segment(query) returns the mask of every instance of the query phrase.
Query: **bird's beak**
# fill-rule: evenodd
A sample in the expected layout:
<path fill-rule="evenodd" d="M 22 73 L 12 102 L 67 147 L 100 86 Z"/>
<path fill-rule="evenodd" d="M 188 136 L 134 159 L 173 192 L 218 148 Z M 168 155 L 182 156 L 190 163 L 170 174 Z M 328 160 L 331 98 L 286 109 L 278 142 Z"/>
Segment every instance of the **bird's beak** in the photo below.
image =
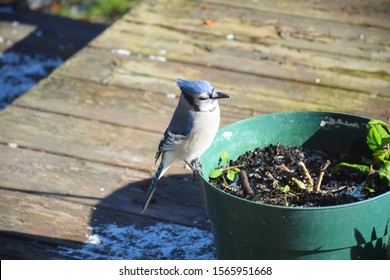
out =
<path fill-rule="evenodd" d="M 215 99 L 225 98 L 229 98 L 231 97 L 227 94 L 221 92 L 217 92 L 217 97 L 216 95 Z"/>

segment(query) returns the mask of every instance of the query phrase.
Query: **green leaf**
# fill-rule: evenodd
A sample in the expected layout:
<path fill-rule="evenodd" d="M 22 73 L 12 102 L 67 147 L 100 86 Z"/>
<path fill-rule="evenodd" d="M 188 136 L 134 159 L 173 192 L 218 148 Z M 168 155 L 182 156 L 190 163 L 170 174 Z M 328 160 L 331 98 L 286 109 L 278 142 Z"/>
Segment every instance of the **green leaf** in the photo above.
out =
<path fill-rule="evenodd" d="M 283 188 L 282 192 L 287 193 L 290 191 L 290 187 L 287 185 Z"/>
<path fill-rule="evenodd" d="M 382 146 L 385 147 L 385 146 L 390 144 L 390 137 L 384 137 L 386 138 L 382 138 Z"/>
<path fill-rule="evenodd" d="M 382 161 L 383 163 L 389 156 L 389 154 L 387 150 L 378 150 L 373 153 L 373 157 Z"/>
<path fill-rule="evenodd" d="M 362 162 L 368 165 L 372 164 L 372 159 L 362 156 L 361 159 Z"/>
<path fill-rule="evenodd" d="M 228 170 L 226 178 L 227 177 L 230 181 L 234 181 L 235 177 L 237 174 L 238 173 L 231 169 L 229 170 Z"/>
<path fill-rule="evenodd" d="M 209 177 L 213 179 L 216 178 L 220 177 L 223 174 L 224 168 L 218 168 L 220 169 L 215 169 L 210 172 Z"/>
<path fill-rule="evenodd" d="M 220 155 L 220 157 L 222 161 L 226 162 L 226 165 L 230 164 L 229 163 L 230 156 L 228 152 L 224 151 L 222 151 Z"/>
<path fill-rule="evenodd" d="M 374 189 L 367 187 L 364 188 L 370 193 L 374 193 L 376 191 Z"/>
<path fill-rule="evenodd" d="M 390 137 L 390 135 L 386 129 L 383 126 L 377 125 L 375 126 L 379 134 L 382 139 Z"/>
<path fill-rule="evenodd" d="M 261 193 L 257 194 L 257 195 L 253 197 L 252 201 L 260 201 L 263 197 Z"/>
<path fill-rule="evenodd" d="M 354 169 L 364 173 L 369 173 L 370 169 L 369 166 L 357 164 L 352 164 L 344 162 L 340 162 L 333 170 L 333 172 L 339 171 L 341 168 L 345 167 Z"/>
<path fill-rule="evenodd" d="M 369 147 L 372 151 L 375 151 L 381 148 L 382 140 L 380 134 L 377 129 L 377 127 L 376 125 L 371 127 L 367 135 L 367 136 L 366 140 Z"/>
<path fill-rule="evenodd" d="M 372 119 L 367 123 L 371 126 L 370 127 L 377 125 L 381 126 L 385 129 L 386 129 L 389 134 L 390 134 L 390 128 L 389 124 L 386 123 L 380 120 Z"/>
<path fill-rule="evenodd" d="M 386 181 L 390 188 L 390 161 L 386 161 L 384 165 L 378 170 L 378 172 L 380 179 Z"/>

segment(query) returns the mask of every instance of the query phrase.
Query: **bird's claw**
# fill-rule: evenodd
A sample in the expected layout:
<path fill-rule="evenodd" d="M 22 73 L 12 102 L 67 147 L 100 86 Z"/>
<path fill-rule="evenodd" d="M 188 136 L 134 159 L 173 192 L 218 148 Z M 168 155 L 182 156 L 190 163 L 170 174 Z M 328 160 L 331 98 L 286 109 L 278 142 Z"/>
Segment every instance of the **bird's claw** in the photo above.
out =
<path fill-rule="evenodd" d="M 197 179 L 197 175 L 199 174 L 203 176 L 203 172 L 201 159 L 199 158 L 195 158 L 195 159 L 190 162 L 191 163 L 186 162 L 189 167 L 190 167 L 193 172 L 193 180 L 196 181 Z"/>

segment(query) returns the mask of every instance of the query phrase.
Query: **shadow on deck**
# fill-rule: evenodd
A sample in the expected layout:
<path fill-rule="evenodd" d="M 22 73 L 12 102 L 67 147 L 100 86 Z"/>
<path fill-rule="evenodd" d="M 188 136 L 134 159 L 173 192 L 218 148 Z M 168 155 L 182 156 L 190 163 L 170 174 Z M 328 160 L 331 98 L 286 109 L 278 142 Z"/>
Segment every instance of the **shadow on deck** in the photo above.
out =
<path fill-rule="evenodd" d="M 107 25 L 102 24 L 98 24 L 51 15 L 33 11 L 15 6 L 0 6 L 0 53 L 0 82 L 3 88 L 0 94 L 0 109 L 12 103 L 14 99 L 20 96 L 41 80 L 47 77 L 50 73 L 78 51 L 84 47 L 94 38 L 107 28 Z"/>

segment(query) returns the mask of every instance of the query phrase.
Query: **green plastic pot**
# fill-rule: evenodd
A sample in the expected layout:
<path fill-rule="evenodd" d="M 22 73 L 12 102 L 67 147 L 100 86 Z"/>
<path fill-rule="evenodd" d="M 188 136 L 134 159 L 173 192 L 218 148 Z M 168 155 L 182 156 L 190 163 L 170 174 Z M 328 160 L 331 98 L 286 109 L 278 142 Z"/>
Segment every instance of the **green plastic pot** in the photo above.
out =
<path fill-rule="evenodd" d="M 390 236 L 390 192 L 364 201 L 337 206 L 301 208 L 265 205 L 242 199 L 224 192 L 211 185 L 208 181 L 209 172 L 217 167 L 221 151 L 226 150 L 233 160 L 245 152 L 256 148 L 279 143 L 289 146 L 299 146 L 331 152 L 353 153 L 358 157 L 366 146 L 365 139 L 368 129 L 366 118 L 343 114 L 322 112 L 305 112 L 279 113 L 259 116 L 235 123 L 224 128 L 219 131 L 212 145 L 201 157 L 204 174 L 200 179 L 207 214 L 212 222 L 212 229 L 218 258 L 223 259 L 382 259 L 386 257 L 385 248 Z"/>

